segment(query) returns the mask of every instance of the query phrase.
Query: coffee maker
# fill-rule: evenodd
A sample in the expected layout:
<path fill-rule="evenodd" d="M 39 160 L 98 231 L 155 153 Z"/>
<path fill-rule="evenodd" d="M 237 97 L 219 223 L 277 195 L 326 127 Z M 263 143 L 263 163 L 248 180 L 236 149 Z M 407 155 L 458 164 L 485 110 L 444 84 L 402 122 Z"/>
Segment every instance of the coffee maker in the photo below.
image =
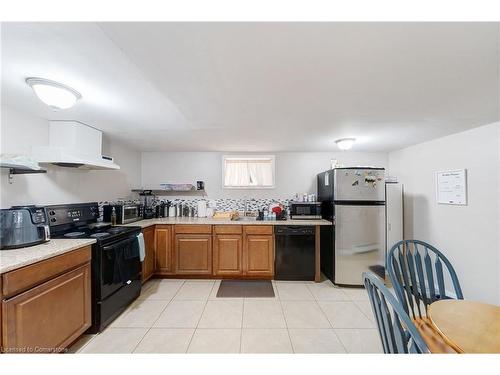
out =
<path fill-rule="evenodd" d="M 150 219 L 155 217 L 155 211 L 153 207 L 154 195 L 151 190 L 144 190 L 139 194 L 141 197 L 143 208 L 143 219 Z"/>

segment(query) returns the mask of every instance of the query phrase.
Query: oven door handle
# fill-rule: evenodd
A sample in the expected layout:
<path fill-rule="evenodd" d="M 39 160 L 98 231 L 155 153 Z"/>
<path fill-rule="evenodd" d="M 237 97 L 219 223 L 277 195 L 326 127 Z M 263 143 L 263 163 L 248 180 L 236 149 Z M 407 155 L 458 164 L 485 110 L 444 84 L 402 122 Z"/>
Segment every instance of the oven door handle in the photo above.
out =
<path fill-rule="evenodd" d="M 116 243 L 106 246 L 103 247 L 103 251 L 109 251 L 125 245 L 127 245 L 134 241 L 137 237 L 135 235 L 134 237 L 130 237 L 124 240 L 122 240 Z"/>

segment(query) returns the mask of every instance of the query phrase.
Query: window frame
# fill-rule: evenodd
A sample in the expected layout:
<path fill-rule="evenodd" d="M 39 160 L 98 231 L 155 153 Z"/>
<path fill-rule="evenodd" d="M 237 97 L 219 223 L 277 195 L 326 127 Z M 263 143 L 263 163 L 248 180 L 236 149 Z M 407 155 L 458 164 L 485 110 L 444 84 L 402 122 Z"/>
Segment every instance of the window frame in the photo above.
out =
<path fill-rule="evenodd" d="M 221 181 L 223 189 L 238 190 L 267 190 L 276 188 L 276 159 L 275 155 L 253 154 L 222 154 L 221 165 L 222 165 L 221 172 Z M 225 186 L 225 163 L 227 159 L 247 159 L 251 160 L 266 159 L 270 159 L 271 163 L 272 176 L 273 180 L 273 185 L 267 186 Z"/>

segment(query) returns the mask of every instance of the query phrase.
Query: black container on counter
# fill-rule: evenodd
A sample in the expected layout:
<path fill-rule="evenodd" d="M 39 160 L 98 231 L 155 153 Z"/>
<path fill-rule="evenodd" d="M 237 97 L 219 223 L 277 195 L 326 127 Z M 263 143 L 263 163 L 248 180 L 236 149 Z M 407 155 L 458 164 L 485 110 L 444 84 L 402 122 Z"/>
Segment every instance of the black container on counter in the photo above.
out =
<path fill-rule="evenodd" d="M 161 204 L 156 205 L 155 210 L 155 218 L 160 218 L 164 217 L 164 209 L 165 203 L 163 202 L 159 203 Z"/>

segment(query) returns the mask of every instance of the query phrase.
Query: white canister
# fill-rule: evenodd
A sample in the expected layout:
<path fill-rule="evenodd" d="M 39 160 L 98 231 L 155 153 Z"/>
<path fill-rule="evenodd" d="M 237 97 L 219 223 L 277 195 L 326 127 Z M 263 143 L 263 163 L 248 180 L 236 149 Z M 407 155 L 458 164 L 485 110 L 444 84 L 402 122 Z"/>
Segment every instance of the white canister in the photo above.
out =
<path fill-rule="evenodd" d="M 198 217 L 207 217 L 207 202 L 204 200 L 199 200 L 197 203 L 197 207 Z"/>
<path fill-rule="evenodd" d="M 207 209 L 206 215 L 208 218 L 212 218 L 214 214 L 215 211 L 214 208 L 210 207 L 208 208 Z"/>

